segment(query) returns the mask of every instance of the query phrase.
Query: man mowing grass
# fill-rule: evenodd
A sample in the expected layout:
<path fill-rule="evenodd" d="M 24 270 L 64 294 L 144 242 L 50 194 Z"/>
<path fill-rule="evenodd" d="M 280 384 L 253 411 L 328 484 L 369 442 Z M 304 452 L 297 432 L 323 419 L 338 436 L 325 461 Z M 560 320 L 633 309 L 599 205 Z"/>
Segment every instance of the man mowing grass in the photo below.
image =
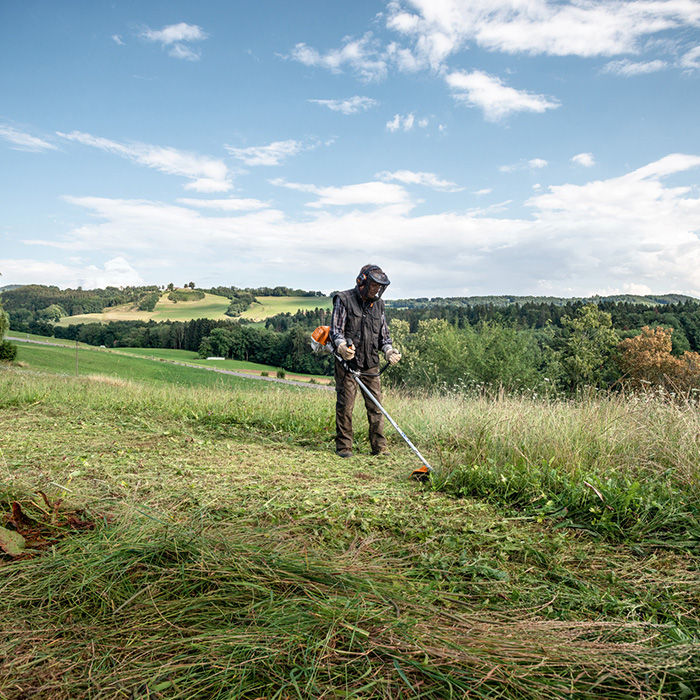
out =
<path fill-rule="evenodd" d="M 334 294 L 330 335 L 337 352 L 349 366 L 362 372 L 362 381 L 376 399 L 381 403 L 381 389 L 379 375 L 379 351 L 383 353 L 388 363 L 394 364 L 401 359 L 400 353 L 393 348 L 384 312 L 384 301 L 380 298 L 390 281 L 380 267 L 369 264 L 362 267 L 356 281 L 355 288 Z M 336 401 L 336 453 L 343 458 L 351 457 L 353 440 L 352 415 L 357 389 L 356 381 L 336 358 L 335 367 Z M 369 425 L 369 436 L 372 454 L 379 455 L 388 451 L 383 430 L 383 415 L 369 397 L 363 394 Z"/>

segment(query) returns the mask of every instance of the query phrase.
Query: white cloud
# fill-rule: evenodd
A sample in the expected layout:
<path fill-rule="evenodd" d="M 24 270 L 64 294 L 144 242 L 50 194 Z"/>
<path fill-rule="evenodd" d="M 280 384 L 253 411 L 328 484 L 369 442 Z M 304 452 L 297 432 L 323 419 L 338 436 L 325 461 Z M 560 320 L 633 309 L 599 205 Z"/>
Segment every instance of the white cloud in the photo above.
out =
<path fill-rule="evenodd" d="M 55 145 L 45 140 L 20 131 L 8 125 L 4 125 L 0 124 L 0 137 L 11 143 L 14 150 L 37 152 L 48 150 L 58 150 Z"/>
<path fill-rule="evenodd" d="M 166 26 L 159 30 L 154 30 L 147 28 L 142 32 L 141 36 L 145 39 L 152 42 L 160 43 L 162 47 L 169 47 L 169 55 L 176 58 L 192 61 L 198 61 L 201 56 L 199 52 L 186 45 L 187 42 L 207 40 L 208 36 L 201 27 L 182 22 L 180 23 Z"/>
<path fill-rule="evenodd" d="M 405 133 L 413 129 L 415 122 L 415 116 L 412 112 L 406 115 L 395 114 L 392 119 L 386 122 L 386 129 L 392 133 L 402 129 Z"/>
<path fill-rule="evenodd" d="M 438 190 L 443 190 L 451 192 L 462 191 L 464 188 L 457 186 L 456 183 L 439 178 L 434 173 L 424 172 L 416 172 L 408 170 L 391 171 L 382 171 L 374 176 L 383 181 L 397 181 L 406 184 L 412 184 L 426 186 Z"/>
<path fill-rule="evenodd" d="M 75 260 L 69 265 L 57 262 L 32 259 L 0 259 L 0 268 L 6 281 L 13 284 L 54 284 L 58 286 L 75 288 L 80 286 L 86 289 L 103 288 L 107 286 L 134 286 L 146 284 L 141 276 L 123 256 L 117 256 L 105 262 L 102 268 L 95 265 L 78 265 Z"/>
<path fill-rule="evenodd" d="M 363 96 L 355 96 L 343 100 L 325 99 L 310 99 L 309 102 L 318 104 L 327 107 L 331 110 L 340 112 L 346 115 L 354 114 L 361 111 L 365 111 L 377 105 L 377 101 L 371 98 Z"/>
<path fill-rule="evenodd" d="M 395 185 L 377 181 L 341 186 L 318 186 L 310 184 L 288 182 L 282 179 L 273 179 L 271 184 L 302 192 L 308 192 L 318 196 L 317 200 L 306 205 L 313 208 L 321 208 L 325 206 L 349 206 L 364 205 L 381 206 L 410 204 L 408 195 L 402 186 Z"/>
<path fill-rule="evenodd" d="M 111 37 L 114 42 L 118 45 L 120 46 L 124 46 L 125 44 L 120 35 L 114 33 Z"/>
<path fill-rule="evenodd" d="M 165 249 L 172 258 L 167 274 L 178 279 L 184 268 L 197 278 L 216 275 L 216 283 L 232 282 L 253 286 L 265 281 L 300 286 L 314 274 L 315 288 L 334 289 L 369 259 L 378 261 L 392 278 L 392 296 L 452 295 L 465 293 L 465 279 L 472 294 L 503 292 L 534 294 L 545 287 L 559 295 L 584 295 L 611 288 L 632 289 L 638 284 L 656 293 L 674 291 L 700 296 L 700 202 L 691 168 L 700 168 L 700 155 L 672 154 L 617 177 L 579 185 L 563 184 L 544 188 L 527 201 L 530 217 L 508 216 L 502 209 L 505 203 L 481 210 L 416 214 L 406 191 L 394 183 L 373 182 L 337 187 L 275 181 L 279 185 L 315 196 L 314 206 L 297 218 L 272 208 L 240 213 L 210 212 L 207 208 L 142 201 L 84 197 L 67 199 L 88 214 L 86 221 L 57 241 L 31 241 L 69 251 L 88 250 L 107 259 L 121 256 L 129 260 L 161 258 Z M 342 240 L 343 256 L 337 256 L 338 242 Z M 47 271 L 42 282 L 54 281 Z M 663 181 L 673 175 L 673 186 Z M 197 259 L 206 261 L 196 269 Z"/>
<path fill-rule="evenodd" d="M 548 166 L 548 161 L 541 158 L 534 158 L 527 161 L 520 161 L 516 163 L 499 166 L 499 172 L 510 173 L 523 170 L 532 170 L 541 169 Z"/>
<path fill-rule="evenodd" d="M 478 0 L 471 2 L 460 0 L 408 0 L 404 3 L 390 0 L 386 26 L 413 40 L 413 52 L 435 69 L 439 68 L 448 56 L 460 50 L 470 41 L 488 50 L 510 53 L 546 54 L 561 56 L 611 56 L 638 52 L 642 40 L 667 30 L 700 26 L 700 8 L 696 2 L 656 2 L 652 0 L 636 0 L 632 2 L 617 2 L 609 0 L 590 0 L 586 2 L 542 0 Z"/>
<path fill-rule="evenodd" d="M 591 167 L 595 165 L 595 160 L 593 154 L 589 152 L 586 152 L 575 155 L 571 158 L 571 162 L 578 165 L 585 167 Z"/>
<path fill-rule="evenodd" d="M 473 192 L 474 195 L 481 196 L 487 195 L 493 192 L 492 188 L 484 188 Z"/>
<path fill-rule="evenodd" d="M 542 113 L 549 109 L 553 109 L 559 107 L 559 102 L 551 98 L 517 90 L 511 87 L 504 85 L 500 79 L 479 71 L 474 71 L 470 73 L 460 72 L 454 72 L 446 75 L 446 82 L 452 90 L 455 99 L 480 108 L 484 111 L 485 118 L 490 121 L 497 121 L 513 113 L 522 111 L 529 112 Z"/>
<path fill-rule="evenodd" d="M 603 71 L 626 77 L 631 77 L 660 71 L 668 67 L 667 62 L 662 60 L 655 60 L 638 62 L 630 61 L 629 58 L 610 62 L 604 66 Z"/>
<path fill-rule="evenodd" d="M 228 191 L 232 186 L 228 179 L 228 169 L 223 161 L 171 148 L 139 143 L 126 144 L 78 131 L 74 131 L 70 133 L 56 132 L 62 138 L 106 151 L 168 174 L 184 176 L 193 180 L 184 187 L 201 192 Z"/>
<path fill-rule="evenodd" d="M 367 81 L 379 80 L 385 77 L 387 73 L 387 60 L 378 47 L 378 43 L 369 32 L 359 39 L 346 38 L 342 48 L 332 49 L 323 54 L 304 43 L 298 43 L 294 48 L 289 57 L 307 66 L 321 67 L 336 73 L 340 73 L 346 68 L 357 74 L 362 80 Z"/>
<path fill-rule="evenodd" d="M 170 56 L 181 59 L 191 61 L 198 61 L 201 57 L 201 52 L 190 48 L 183 44 L 174 44 L 169 52 Z"/>
<path fill-rule="evenodd" d="M 212 209 L 226 211 L 250 211 L 269 207 L 269 204 L 260 200 L 251 198 L 229 198 L 212 200 L 185 198 L 180 198 L 177 201 L 188 206 L 206 209 Z"/>
<path fill-rule="evenodd" d="M 168 45 L 185 41 L 200 41 L 208 38 L 208 35 L 203 31 L 201 27 L 182 22 L 177 24 L 168 25 L 159 30 L 153 30 L 147 27 L 141 35 L 149 41 L 157 42 L 167 46 Z"/>
<path fill-rule="evenodd" d="M 680 61 L 680 66 L 687 70 L 700 70 L 700 46 L 697 46 L 684 54 Z"/>
<path fill-rule="evenodd" d="M 225 146 L 226 150 L 237 159 L 242 160 L 247 166 L 276 166 L 281 164 L 284 160 L 297 154 L 304 150 L 304 145 L 299 141 L 291 139 L 289 140 L 273 142 L 265 146 L 257 146 L 253 147 L 239 148 L 228 145 Z"/>

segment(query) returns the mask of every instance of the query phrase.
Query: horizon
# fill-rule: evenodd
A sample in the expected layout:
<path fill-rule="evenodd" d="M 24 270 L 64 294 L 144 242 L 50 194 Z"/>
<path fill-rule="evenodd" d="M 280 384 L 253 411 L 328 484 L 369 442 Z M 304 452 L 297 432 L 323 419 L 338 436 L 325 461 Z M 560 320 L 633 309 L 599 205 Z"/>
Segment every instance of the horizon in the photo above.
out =
<path fill-rule="evenodd" d="M 412 301 L 426 299 L 430 301 L 453 298 L 480 298 L 503 297 L 518 299 L 534 298 L 570 300 L 586 300 L 598 298 L 602 299 L 619 296 L 628 297 L 666 297 L 681 296 L 700 303 L 700 298 L 676 292 L 668 292 L 640 295 L 627 293 L 604 295 L 594 294 L 587 297 L 576 296 L 538 295 L 523 295 L 502 292 L 490 294 L 468 295 L 447 297 L 430 295 L 417 295 L 409 297 L 389 297 L 382 295 L 383 299 L 387 301 Z M 104 290 L 106 287 L 80 288 L 56 285 L 39 285 L 35 283 L 29 284 L 39 286 L 55 286 L 61 291 L 82 291 L 86 292 Z M 120 290 L 135 286 L 151 287 L 156 286 L 161 291 L 166 292 L 168 285 L 145 284 L 141 285 L 106 285 L 115 287 Z M 280 287 L 285 285 L 265 284 L 267 285 L 256 285 L 238 289 L 251 290 Z M 0 294 L 5 290 L 9 291 L 15 288 L 30 285 L 18 284 L 11 284 L 7 285 L 0 285 Z M 324 297 L 329 297 L 334 290 L 329 291 L 295 288 L 306 293 L 319 291 Z M 187 286 L 174 285 L 174 291 L 189 291 Z M 194 290 L 203 291 L 212 287 L 203 288 L 195 285 Z M 222 284 L 213 286 L 235 287 L 235 285 Z"/>
<path fill-rule="evenodd" d="M 156 0 L 146 5 L 104 2 L 55 4 L 40 0 L 4 5 L 0 13 L 3 109 L 0 113 L 0 281 L 7 284 L 47 284 L 64 288 L 167 284 L 175 279 L 193 279 L 201 286 L 282 286 L 305 289 L 347 289 L 364 263 L 377 262 L 391 278 L 390 297 L 525 296 L 588 298 L 592 296 L 680 294 L 700 299 L 700 89 L 700 3 L 540 0 L 532 7 L 499 0 L 482 9 L 464 0 L 365 0 L 342 7 L 315 0 L 297 6 L 205 0 L 195 6 L 180 0 Z"/>

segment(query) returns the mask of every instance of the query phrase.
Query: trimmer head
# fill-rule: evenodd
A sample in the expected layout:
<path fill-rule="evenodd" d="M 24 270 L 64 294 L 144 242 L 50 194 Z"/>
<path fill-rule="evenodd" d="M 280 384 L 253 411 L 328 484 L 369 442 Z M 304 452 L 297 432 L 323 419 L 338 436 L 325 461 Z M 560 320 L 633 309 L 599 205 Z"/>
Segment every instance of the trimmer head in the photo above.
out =
<path fill-rule="evenodd" d="M 421 482 L 425 482 L 429 479 L 430 471 L 427 466 L 424 465 L 417 469 L 412 472 L 411 477 Z"/>

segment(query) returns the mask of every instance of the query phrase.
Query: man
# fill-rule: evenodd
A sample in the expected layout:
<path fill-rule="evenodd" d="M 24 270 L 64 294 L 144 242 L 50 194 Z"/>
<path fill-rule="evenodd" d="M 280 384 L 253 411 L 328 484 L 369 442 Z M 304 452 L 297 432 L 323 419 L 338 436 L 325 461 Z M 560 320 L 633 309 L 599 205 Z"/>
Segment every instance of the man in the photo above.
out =
<path fill-rule="evenodd" d="M 361 381 L 381 404 L 381 390 L 379 376 L 379 351 L 383 353 L 387 362 L 394 364 L 401 359 L 400 353 L 393 348 L 384 313 L 384 301 L 380 298 L 390 281 L 380 267 L 375 265 L 364 265 L 357 276 L 355 288 L 334 294 L 330 333 L 331 339 L 337 352 L 349 366 L 362 372 Z M 341 362 L 336 359 L 335 366 L 336 402 L 336 453 L 343 458 L 351 457 L 353 440 L 352 413 L 358 386 L 352 375 L 346 371 Z M 369 425 L 369 435 L 372 455 L 380 455 L 387 451 L 386 440 L 383 431 L 383 414 L 363 392 Z"/>

